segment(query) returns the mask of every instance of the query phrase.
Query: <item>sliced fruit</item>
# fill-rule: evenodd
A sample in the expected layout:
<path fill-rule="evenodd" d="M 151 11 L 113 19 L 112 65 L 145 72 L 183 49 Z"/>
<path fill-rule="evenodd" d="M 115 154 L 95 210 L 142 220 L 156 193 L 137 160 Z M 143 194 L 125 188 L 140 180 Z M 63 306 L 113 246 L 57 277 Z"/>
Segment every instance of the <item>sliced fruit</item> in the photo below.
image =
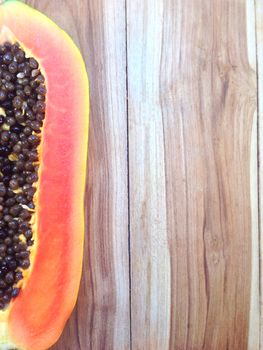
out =
<path fill-rule="evenodd" d="M 57 341 L 76 302 L 82 267 L 84 228 L 84 200 L 87 152 L 89 103 L 88 81 L 84 62 L 79 51 L 69 36 L 43 14 L 20 2 L 10 0 L 0 6 L 0 253 L 0 312 L 0 349 L 45 350 Z"/>

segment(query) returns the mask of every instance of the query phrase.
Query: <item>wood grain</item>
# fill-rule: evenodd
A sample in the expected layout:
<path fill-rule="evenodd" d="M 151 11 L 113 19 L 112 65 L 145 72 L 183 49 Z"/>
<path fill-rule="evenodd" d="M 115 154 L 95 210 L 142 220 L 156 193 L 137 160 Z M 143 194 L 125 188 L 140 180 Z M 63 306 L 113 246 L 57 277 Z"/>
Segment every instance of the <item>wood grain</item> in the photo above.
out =
<path fill-rule="evenodd" d="M 260 269 L 261 273 L 260 286 L 261 293 L 260 298 L 260 308 L 261 314 L 260 327 L 260 349 L 263 349 L 263 301 L 262 297 L 263 283 L 263 277 L 262 273 L 263 269 L 263 239 L 262 235 L 263 223 L 263 186 L 262 188 L 263 180 L 263 60 L 262 62 L 263 56 L 263 5 L 262 1 L 256 0 L 256 27 L 257 49 L 257 53 L 258 89 L 258 129 L 259 151 L 259 208 L 260 238 Z"/>
<path fill-rule="evenodd" d="M 256 75 L 249 62 L 246 23 L 246 1 L 218 1 L 202 0 L 150 1 L 128 0 L 127 14 L 128 24 L 128 71 L 129 135 L 131 230 L 131 297 L 132 341 L 133 349 L 208 349 L 247 349 L 250 305 L 251 266 L 250 158 L 252 122 L 256 106 Z"/>
<path fill-rule="evenodd" d="M 89 74 L 90 84 L 91 114 L 86 206 L 86 236 L 83 275 L 77 306 L 59 341 L 52 349 L 57 350 L 73 350 L 104 349 L 125 350 L 130 348 L 130 337 L 128 257 L 128 213 L 127 174 L 127 136 L 125 50 L 125 1 L 114 0 L 109 2 L 101 0 L 95 1 L 33 1 L 25 1 L 45 13 L 69 33 L 80 47 L 86 61 Z"/>
<path fill-rule="evenodd" d="M 256 350 L 260 349 L 260 300 L 259 302 L 260 294 L 260 277 L 259 258 L 260 254 L 259 233 L 259 190 L 258 167 L 259 152 L 258 131 L 259 120 L 258 119 L 258 111 L 256 107 L 253 118 L 251 138 L 250 161 L 250 190 L 251 212 L 251 278 L 250 301 L 249 327 L 248 336 L 248 350 Z M 247 40 L 248 60 L 251 68 L 257 73 L 256 32 L 256 7 L 254 1 L 246 0 L 246 18 Z"/>
<path fill-rule="evenodd" d="M 127 1 L 127 19 L 128 87 L 129 125 L 129 157 L 130 191 L 130 208 L 131 220 L 130 224 L 131 238 L 131 291 L 132 349 L 167 349 L 169 345 L 169 330 L 171 297 L 170 293 L 170 263 L 169 244 L 167 234 L 165 183 L 165 164 L 162 108 L 160 104 L 160 79 L 159 75 L 161 56 L 164 1 L 148 1 Z"/>

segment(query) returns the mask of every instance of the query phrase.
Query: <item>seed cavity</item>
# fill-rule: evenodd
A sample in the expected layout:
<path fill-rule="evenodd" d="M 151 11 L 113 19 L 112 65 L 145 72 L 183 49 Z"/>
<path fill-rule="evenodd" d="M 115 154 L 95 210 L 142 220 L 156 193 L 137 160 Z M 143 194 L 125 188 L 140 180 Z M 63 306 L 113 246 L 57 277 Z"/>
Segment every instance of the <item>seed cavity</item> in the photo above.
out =
<path fill-rule="evenodd" d="M 26 56 L 25 52 L 18 43 L 7 42 L 0 46 L 0 310 L 5 310 L 12 298 L 18 297 L 23 279 L 23 271 L 30 267 L 30 248 L 34 243 L 31 221 L 35 211 L 34 199 L 38 178 L 39 158 L 38 149 L 41 139 L 41 131 L 45 117 L 46 95 L 45 79 L 40 70 L 39 64 L 35 58 Z"/>

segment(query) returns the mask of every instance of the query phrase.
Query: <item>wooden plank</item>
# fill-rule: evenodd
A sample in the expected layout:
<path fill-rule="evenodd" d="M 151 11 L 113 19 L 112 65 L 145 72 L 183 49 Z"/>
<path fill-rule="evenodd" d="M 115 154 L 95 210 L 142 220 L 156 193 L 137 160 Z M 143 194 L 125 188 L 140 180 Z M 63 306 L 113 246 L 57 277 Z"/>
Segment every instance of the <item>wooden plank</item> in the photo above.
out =
<path fill-rule="evenodd" d="M 156 0 L 152 1 L 127 0 L 127 17 L 128 39 L 127 43 L 128 57 L 129 152 L 130 196 L 130 203 L 131 261 L 131 278 L 132 282 L 131 297 L 132 332 L 132 349 L 167 349 L 169 341 L 170 303 L 170 262 L 166 220 L 165 175 L 165 167 L 162 111 L 159 101 L 160 88 L 159 83 L 159 72 L 161 56 L 163 18 L 163 1 Z"/>
<path fill-rule="evenodd" d="M 259 209 L 258 176 L 259 178 L 258 169 L 258 114 L 256 109 L 254 113 L 252 126 L 250 160 L 250 187 L 251 195 L 250 193 L 251 203 L 251 249 L 251 280 L 250 303 L 249 323 L 248 342 L 248 350 L 260 350 L 260 304 L 259 299 L 260 285 L 259 262 Z M 248 60 L 251 68 L 257 73 L 256 35 L 255 1 L 246 0 L 246 18 L 247 42 Z"/>
<path fill-rule="evenodd" d="M 129 145 L 131 257 L 132 344 L 134 349 L 204 349 L 231 350 L 248 349 L 252 255 L 250 184 L 251 133 L 256 103 L 256 75 L 250 65 L 247 43 L 246 16 L 246 1 L 173 0 L 127 0 L 129 128 Z"/>
<path fill-rule="evenodd" d="M 258 124 L 259 128 L 258 132 L 259 150 L 259 211 L 260 233 L 260 269 L 261 273 L 260 278 L 260 288 L 261 292 L 260 299 L 260 311 L 261 315 L 260 326 L 260 349 L 263 349 L 263 298 L 262 300 L 263 276 L 262 272 L 263 266 L 263 242 L 262 238 L 263 208 L 263 186 L 262 188 L 263 180 L 263 60 L 262 62 L 263 54 L 263 5 L 262 1 L 256 0 L 256 24 L 257 46 L 257 61 L 258 83 Z"/>
<path fill-rule="evenodd" d="M 124 350 L 130 348 L 128 253 L 128 206 L 127 183 L 127 130 L 126 97 L 125 18 L 125 0 L 106 1 L 102 0 L 77 1 L 63 0 L 57 1 L 31 0 L 26 2 L 32 5 L 48 15 L 68 31 L 79 45 L 86 60 L 90 80 L 91 116 L 86 207 L 86 219 L 87 223 L 85 248 L 84 269 L 78 302 L 75 310 L 60 340 L 52 349 L 57 350 L 86 350 L 91 349 Z"/>

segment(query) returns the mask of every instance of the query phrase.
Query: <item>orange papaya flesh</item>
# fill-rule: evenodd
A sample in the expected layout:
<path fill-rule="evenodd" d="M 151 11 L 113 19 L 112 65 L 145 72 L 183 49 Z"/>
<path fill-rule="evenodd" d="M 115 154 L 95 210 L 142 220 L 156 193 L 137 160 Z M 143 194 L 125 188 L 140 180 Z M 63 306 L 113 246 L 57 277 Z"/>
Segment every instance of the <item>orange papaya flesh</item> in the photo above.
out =
<path fill-rule="evenodd" d="M 81 274 L 83 251 L 84 227 L 84 210 L 83 212 L 88 136 L 88 127 L 89 101 L 88 80 L 84 63 L 79 51 L 69 36 L 48 18 L 39 12 L 18 1 L 10 0 L 0 6 L 0 44 L 7 41 L 13 43 L 18 42 L 25 52 L 27 57 L 34 57 L 40 65 L 40 69 L 45 78 L 45 84 L 47 89 L 45 115 L 41 136 L 41 143 L 38 149 L 39 155 L 39 164 L 37 190 L 34 196 L 35 212 L 31 221 L 34 243 L 30 250 L 30 266 L 20 283 L 21 290 L 19 294 L 4 311 L 0 311 L 0 349 L 44 350 L 53 345 L 59 337 L 76 301 Z"/>

